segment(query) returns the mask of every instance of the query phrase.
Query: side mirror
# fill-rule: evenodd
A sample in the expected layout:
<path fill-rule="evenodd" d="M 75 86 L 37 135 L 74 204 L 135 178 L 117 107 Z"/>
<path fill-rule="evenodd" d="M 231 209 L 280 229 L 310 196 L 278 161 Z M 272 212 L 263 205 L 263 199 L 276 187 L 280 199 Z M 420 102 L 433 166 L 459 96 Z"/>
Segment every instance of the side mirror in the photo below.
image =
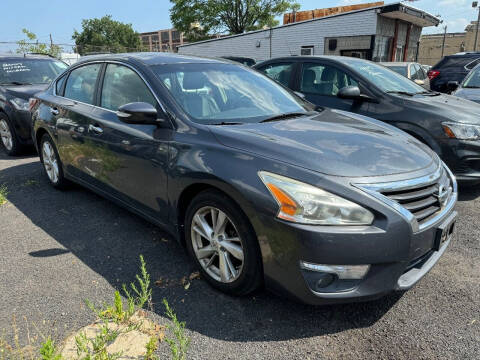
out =
<path fill-rule="evenodd" d="M 448 91 L 452 91 L 456 90 L 459 86 L 459 85 L 458 81 L 448 81 L 447 84 L 447 89 Z"/>
<path fill-rule="evenodd" d="M 338 91 L 337 96 L 338 97 L 342 99 L 347 99 L 358 100 L 362 99 L 361 93 L 359 87 L 357 86 L 347 86 L 342 88 Z"/>
<path fill-rule="evenodd" d="M 425 85 L 425 81 L 423 80 L 417 79 L 413 81 L 418 85 L 422 86 Z"/>
<path fill-rule="evenodd" d="M 120 120 L 121 121 L 128 124 L 157 124 L 162 121 L 158 119 L 158 114 L 156 108 L 152 105 L 148 103 L 142 102 L 136 102 L 123 105 L 118 108 L 117 115 Z"/>

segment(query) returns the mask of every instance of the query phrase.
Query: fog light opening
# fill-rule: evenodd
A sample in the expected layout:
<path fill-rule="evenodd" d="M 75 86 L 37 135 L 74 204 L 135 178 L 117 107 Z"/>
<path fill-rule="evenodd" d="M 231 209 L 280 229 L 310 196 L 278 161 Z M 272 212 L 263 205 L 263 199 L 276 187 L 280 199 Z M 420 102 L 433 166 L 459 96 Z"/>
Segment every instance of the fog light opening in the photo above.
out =
<path fill-rule="evenodd" d="M 363 279 L 369 270 L 371 265 L 337 265 L 315 264 L 301 261 L 299 266 L 303 269 L 311 271 L 326 273 L 336 275 L 337 278 L 343 280 L 359 280 Z M 331 277 L 335 280 L 335 276 Z"/>

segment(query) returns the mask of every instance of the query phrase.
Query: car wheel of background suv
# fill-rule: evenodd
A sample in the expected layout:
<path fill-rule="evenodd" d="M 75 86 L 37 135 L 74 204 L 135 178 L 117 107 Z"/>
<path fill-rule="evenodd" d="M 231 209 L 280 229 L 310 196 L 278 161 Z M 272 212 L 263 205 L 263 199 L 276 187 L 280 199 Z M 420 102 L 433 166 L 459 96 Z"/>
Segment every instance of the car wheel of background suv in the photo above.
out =
<path fill-rule="evenodd" d="M 22 150 L 21 145 L 18 140 L 15 131 L 14 127 L 11 125 L 10 121 L 6 115 L 0 112 L 0 132 L 1 142 L 6 152 L 9 156 L 13 156 L 18 154 Z"/>
<path fill-rule="evenodd" d="M 52 186 L 59 189 L 63 189 L 67 186 L 68 182 L 65 178 L 63 173 L 62 164 L 59 157 L 57 150 L 53 141 L 48 134 L 44 134 L 41 140 L 40 145 L 40 156 L 47 176 Z"/>
<path fill-rule="evenodd" d="M 263 273 L 258 241 L 247 217 L 232 200 L 222 193 L 214 190 L 206 190 L 195 197 L 188 208 L 185 223 L 185 235 L 187 250 L 199 267 L 203 277 L 214 287 L 225 293 L 239 296 L 248 294 L 259 288 L 262 283 Z"/>

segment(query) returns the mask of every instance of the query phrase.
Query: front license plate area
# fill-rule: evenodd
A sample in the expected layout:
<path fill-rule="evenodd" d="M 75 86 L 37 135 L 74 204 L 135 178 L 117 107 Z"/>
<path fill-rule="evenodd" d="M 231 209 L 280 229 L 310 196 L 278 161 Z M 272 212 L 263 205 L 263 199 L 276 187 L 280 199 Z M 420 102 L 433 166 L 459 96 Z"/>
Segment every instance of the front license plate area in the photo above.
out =
<path fill-rule="evenodd" d="M 434 250 L 437 251 L 451 238 L 455 228 L 457 214 L 458 213 L 454 212 L 437 228 L 436 233 L 434 244 Z"/>

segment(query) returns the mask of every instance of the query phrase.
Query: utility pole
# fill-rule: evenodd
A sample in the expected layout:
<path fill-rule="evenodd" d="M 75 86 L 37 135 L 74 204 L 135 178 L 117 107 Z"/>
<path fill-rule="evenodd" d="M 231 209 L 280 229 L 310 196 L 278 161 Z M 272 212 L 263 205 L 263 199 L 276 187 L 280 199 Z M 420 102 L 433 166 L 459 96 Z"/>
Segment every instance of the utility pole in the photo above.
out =
<path fill-rule="evenodd" d="M 444 33 L 442 45 L 442 51 L 441 58 L 445 57 L 444 56 L 445 41 L 446 37 L 447 29 L 447 25 L 444 25 Z"/>
<path fill-rule="evenodd" d="M 477 41 L 479 28 L 480 16 L 480 10 L 478 7 L 478 3 L 479 2 L 476 1 L 472 2 L 472 8 L 476 8 L 478 12 L 477 23 L 476 22 L 475 38 L 473 51 L 475 52 L 477 48 Z"/>
<path fill-rule="evenodd" d="M 53 43 L 52 36 L 53 35 L 49 34 L 50 40 L 50 47 L 52 48 L 53 47 Z"/>

